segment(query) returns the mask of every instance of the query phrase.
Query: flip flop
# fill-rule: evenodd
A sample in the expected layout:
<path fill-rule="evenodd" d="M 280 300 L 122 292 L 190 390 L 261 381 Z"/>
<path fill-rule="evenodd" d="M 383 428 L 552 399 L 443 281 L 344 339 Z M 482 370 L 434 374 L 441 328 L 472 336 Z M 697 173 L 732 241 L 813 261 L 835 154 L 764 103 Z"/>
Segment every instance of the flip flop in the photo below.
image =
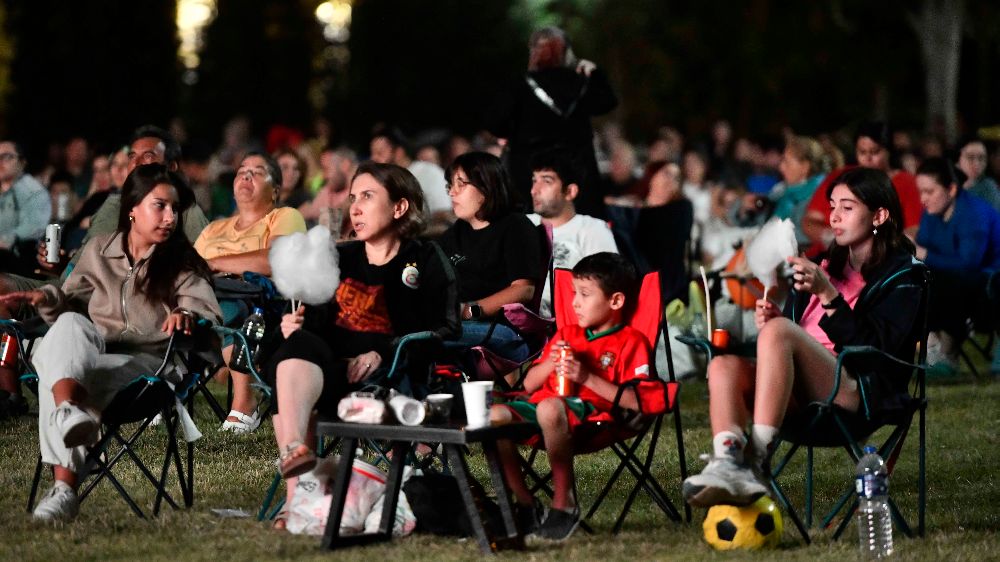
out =
<path fill-rule="evenodd" d="M 300 442 L 296 441 L 286 446 L 285 451 L 280 460 L 280 471 L 283 478 L 295 477 L 310 471 L 314 468 L 317 462 L 317 458 L 314 452 L 308 447 Z"/>

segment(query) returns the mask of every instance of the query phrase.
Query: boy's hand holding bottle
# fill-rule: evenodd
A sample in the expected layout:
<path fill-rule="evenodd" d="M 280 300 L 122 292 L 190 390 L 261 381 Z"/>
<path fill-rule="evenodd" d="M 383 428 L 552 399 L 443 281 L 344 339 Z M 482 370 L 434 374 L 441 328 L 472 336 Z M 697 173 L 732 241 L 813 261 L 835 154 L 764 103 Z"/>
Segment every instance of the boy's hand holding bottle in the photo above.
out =
<path fill-rule="evenodd" d="M 558 394 L 564 397 L 576 395 L 576 385 L 584 383 L 589 374 L 581 369 L 581 363 L 576 359 L 570 346 L 566 341 L 559 341 L 553 347 L 552 358 L 555 365 L 556 386 Z"/>

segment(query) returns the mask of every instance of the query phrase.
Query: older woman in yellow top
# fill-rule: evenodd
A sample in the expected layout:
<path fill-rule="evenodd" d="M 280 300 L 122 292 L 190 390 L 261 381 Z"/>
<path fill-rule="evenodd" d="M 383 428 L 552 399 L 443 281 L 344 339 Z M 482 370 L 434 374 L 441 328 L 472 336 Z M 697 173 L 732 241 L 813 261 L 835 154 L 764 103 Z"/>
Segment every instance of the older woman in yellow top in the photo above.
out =
<path fill-rule="evenodd" d="M 288 234 L 305 231 L 305 220 L 296 209 L 275 207 L 282 180 L 280 167 L 270 156 L 257 152 L 250 152 L 242 159 L 234 180 L 233 189 L 237 210 L 232 217 L 214 221 L 205 228 L 195 243 L 195 249 L 208 263 L 213 272 L 219 275 L 240 275 L 248 271 L 270 276 L 271 272 L 268 256 L 270 245 L 276 238 Z M 232 371 L 234 393 L 232 409 L 221 429 L 243 434 L 252 431 L 260 424 L 255 412 L 249 378 L 246 374 Z M 248 311 L 239 304 L 225 301 L 221 303 L 226 324 L 231 325 L 242 321 Z M 232 345 L 228 344 L 222 352 L 228 363 L 232 351 Z"/>

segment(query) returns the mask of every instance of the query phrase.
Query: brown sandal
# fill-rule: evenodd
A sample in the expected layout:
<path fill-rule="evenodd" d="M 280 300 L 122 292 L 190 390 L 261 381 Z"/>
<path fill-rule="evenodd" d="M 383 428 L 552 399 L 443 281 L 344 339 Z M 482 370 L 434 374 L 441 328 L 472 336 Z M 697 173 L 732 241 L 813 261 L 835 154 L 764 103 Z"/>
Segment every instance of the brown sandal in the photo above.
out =
<path fill-rule="evenodd" d="M 314 468 L 317 462 L 317 458 L 314 452 L 308 447 L 300 442 L 296 441 L 286 446 L 285 450 L 280 459 L 280 471 L 283 478 L 289 478 L 298 476 L 310 471 Z"/>

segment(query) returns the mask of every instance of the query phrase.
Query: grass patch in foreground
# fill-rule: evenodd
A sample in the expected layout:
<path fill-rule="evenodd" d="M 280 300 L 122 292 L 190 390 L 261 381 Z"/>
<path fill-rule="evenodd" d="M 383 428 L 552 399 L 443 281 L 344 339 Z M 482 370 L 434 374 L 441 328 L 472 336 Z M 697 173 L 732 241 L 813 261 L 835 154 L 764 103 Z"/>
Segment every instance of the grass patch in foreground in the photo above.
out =
<path fill-rule="evenodd" d="M 166 506 L 158 519 L 138 520 L 105 481 L 82 506 L 80 518 L 68 525 L 37 525 L 24 510 L 37 451 L 37 420 L 28 418 L 0 423 L 0 558 L 7 560 L 118 560 L 122 559 L 193 560 L 329 559 L 332 554 L 318 550 L 318 538 L 280 534 L 253 519 L 223 519 L 211 514 L 211 508 L 241 508 L 254 514 L 274 472 L 275 447 L 270 423 L 250 436 L 221 435 L 201 407 L 198 422 L 206 436 L 197 443 L 196 496 L 193 509 L 175 511 Z M 955 384 L 931 385 L 928 424 L 928 535 L 922 540 L 908 540 L 897 534 L 897 549 L 902 559 L 993 559 L 1000 548 L 998 507 L 1000 496 L 996 467 L 1000 464 L 1000 384 L 964 377 Z M 701 540 L 702 511 L 696 509 L 692 524 L 671 524 L 647 498 L 638 499 L 620 535 L 608 533 L 627 491 L 620 485 L 596 517 L 594 536 L 580 531 L 564 545 L 533 546 L 526 552 L 503 553 L 499 559 L 640 560 L 768 559 L 797 560 L 840 560 L 857 555 L 853 523 L 843 539 L 832 543 L 827 532 L 817 532 L 813 546 L 802 544 L 787 517 L 783 544 L 779 550 L 757 553 L 716 553 Z M 482 557 L 474 541 L 414 535 L 385 545 L 337 551 L 337 560 L 468 560 Z M 691 471 L 701 470 L 698 454 L 710 449 L 705 384 L 687 382 L 682 392 L 684 436 Z M 840 451 L 817 451 L 816 510 L 821 511 L 853 480 L 853 469 Z M 899 506 L 915 526 L 915 431 L 890 484 Z M 589 504 L 617 461 L 608 452 L 581 457 L 576 463 L 582 503 Z M 654 473 L 678 504 L 680 480 L 672 425 L 666 425 L 660 439 Z M 115 471 L 145 510 L 154 498 L 130 463 Z M 795 502 L 802 501 L 801 469 L 792 466 L 781 481 Z M 157 466 L 161 432 L 147 435 L 140 451 Z M 482 477 L 485 471 L 481 456 L 471 460 L 473 470 Z"/>

